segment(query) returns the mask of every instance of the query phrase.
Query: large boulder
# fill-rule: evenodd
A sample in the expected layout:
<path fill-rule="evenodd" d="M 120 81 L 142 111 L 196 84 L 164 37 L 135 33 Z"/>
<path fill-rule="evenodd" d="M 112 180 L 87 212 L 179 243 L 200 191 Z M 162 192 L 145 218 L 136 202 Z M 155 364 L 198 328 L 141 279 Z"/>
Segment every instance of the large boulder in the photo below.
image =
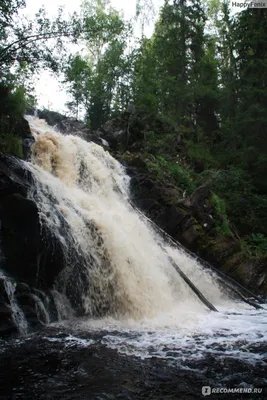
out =
<path fill-rule="evenodd" d="M 44 109 L 42 110 L 37 110 L 33 113 L 29 111 L 29 114 L 34 116 L 35 112 L 40 119 L 44 119 L 49 125 L 54 126 L 57 124 L 59 124 L 64 120 L 67 118 L 67 117 L 57 112 L 52 111 Z"/>
<path fill-rule="evenodd" d="M 61 132 L 61 133 L 74 135 L 78 136 L 87 141 L 91 141 L 97 144 L 102 145 L 103 145 L 103 141 L 102 141 L 98 132 L 92 132 L 91 129 L 81 122 L 76 119 L 72 118 L 66 118 L 59 123 L 55 125 L 55 128 Z"/>
<path fill-rule="evenodd" d="M 69 134 L 73 135 L 78 136 L 87 141 L 91 141 L 97 144 L 106 146 L 109 143 L 105 143 L 100 137 L 101 133 L 100 131 L 93 132 L 86 124 L 74 118 L 63 115 L 59 113 L 43 109 L 45 110 L 37 110 L 37 115 L 40 119 L 44 119 L 47 123 L 49 125 L 53 127 L 57 130 L 64 134 Z M 32 114 L 31 109 L 28 114 Z"/>

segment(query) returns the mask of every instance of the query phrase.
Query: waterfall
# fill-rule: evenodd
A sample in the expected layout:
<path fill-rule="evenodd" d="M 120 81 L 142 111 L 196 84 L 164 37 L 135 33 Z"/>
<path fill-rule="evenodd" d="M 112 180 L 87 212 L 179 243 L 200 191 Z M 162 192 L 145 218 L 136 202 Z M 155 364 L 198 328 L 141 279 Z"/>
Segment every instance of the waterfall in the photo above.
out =
<path fill-rule="evenodd" d="M 181 250 L 166 244 L 149 223 L 131 205 L 129 188 L 130 180 L 121 164 L 100 146 L 92 142 L 88 142 L 77 136 L 61 134 L 36 117 L 27 117 L 36 140 L 33 149 L 31 162 L 26 163 L 34 178 L 35 183 L 29 196 L 35 201 L 38 207 L 41 224 L 46 226 L 61 243 L 65 260 L 65 267 L 56 280 L 54 287 L 58 294 L 57 301 L 64 299 L 70 303 L 62 308 L 64 317 L 70 316 L 72 308 L 79 315 L 87 315 L 93 317 L 112 316 L 116 318 L 130 318 L 136 320 L 147 318 L 154 318 L 165 312 L 173 312 L 178 318 L 181 310 L 203 310 L 204 306 L 177 273 L 169 258 L 173 259 L 205 295 L 209 301 L 219 306 L 225 304 L 229 301 L 221 289 L 214 275 L 206 271 L 198 262 Z"/>
<path fill-rule="evenodd" d="M 16 287 L 16 283 L 13 279 L 8 276 L 1 270 L 0 271 L 0 278 L 3 281 L 5 290 L 6 293 L 10 304 L 10 307 L 12 311 L 12 317 L 14 325 L 17 327 L 20 334 L 26 334 L 28 330 L 28 324 L 24 314 L 15 296 Z"/>

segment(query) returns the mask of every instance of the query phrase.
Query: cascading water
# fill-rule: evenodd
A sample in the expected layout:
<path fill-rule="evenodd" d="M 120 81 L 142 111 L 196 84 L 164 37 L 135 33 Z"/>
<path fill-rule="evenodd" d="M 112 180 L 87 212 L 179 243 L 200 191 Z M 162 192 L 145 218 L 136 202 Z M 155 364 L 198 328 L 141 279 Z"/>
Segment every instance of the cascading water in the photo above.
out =
<path fill-rule="evenodd" d="M 12 311 L 12 318 L 15 326 L 17 326 L 19 331 L 22 335 L 27 333 L 28 328 L 28 324 L 24 314 L 19 305 L 15 297 L 16 283 L 13 279 L 7 276 L 4 272 L 0 270 L 0 279 L 2 279 L 4 284 L 5 290 L 6 293 L 10 304 L 10 307 Z"/>
<path fill-rule="evenodd" d="M 125 173 L 124 168 L 101 147 L 92 142 L 88 143 L 76 136 L 65 136 L 47 126 L 45 122 L 32 117 L 27 117 L 37 140 L 33 149 L 32 161 L 28 166 L 36 180 L 31 196 L 37 203 L 41 220 L 60 240 L 64 249 L 66 266 L 58 278 L 55 287 L 70 300 L 73 306 L 77 305 L 81 313 L 92 317 L 109 315 L 118 318 L 130 318 L 136 320 L 156 317 L 164 312 L 171 313 L 177 322 L 185 310 L 202 310 L 203 306 L 191 290 L 178 275 L 168 259 L 170 255 L 212 303 L 224 305 L 230 301 L 223 294 L 214 276 L 208 273 L 195 261 L 183 252 L 164 243 L 144 218 L 134 210 L 129 201 L 129 179 Z M 64 224 L 68 226 L 68 230 L 64 230 Z"/>
<path fill-rule="evenodd" d="M 207 269 L 169 240 L 165 241 L 153 223 L 131 205 L 129 190 L 129 180 L 122 166 L 97 144 L 87 142 L 76 136 L 61 134 L 34 117 L 28 117 L 35 140 L 31 162 L 24 162 L 22 170 L 29 170 L 30 181 L 27 192 L 35 207 L 38 223 L 37 204 L 41 229 L 40 235 L 44 241 L 35 271 L 36 288 L 44 288 L 45 293 L 21 283 L 19 291 L 11 278 L 0 276 L 13 311 L 13 320 L 24 335 L 27 329 L 24 313 L 29 312 L 28 304 L 35 304 L 35 315 L 44 327 L 37 333 L 20 337 L 7 344 L 0 340 L 1 361 L 0 376 L 3 382 L 1 394 L 14 398 L 48 399 L 52 397 L 66 399 L 178 399 L 199 399 L 204 387 L 235 388 L 241 393 L 254 393 L 254 399 L 265 400 L 267 391 L 266 362 L 267 311 L 265 306 L 256 310 L 244 302 L 238 302 L 215 273 Z M 219 312 L 210 312 L 177 272 L 177 264 Z M 19 294 L 25 295 L 25 286 L 28 297 L 19 303 Z M 230 395 L 223 391 L 219 398 L 228 399 Z M 30 322 L 34 314 L 31 308 Z M 47 243 L 48 251 L 43 248 Z"/>

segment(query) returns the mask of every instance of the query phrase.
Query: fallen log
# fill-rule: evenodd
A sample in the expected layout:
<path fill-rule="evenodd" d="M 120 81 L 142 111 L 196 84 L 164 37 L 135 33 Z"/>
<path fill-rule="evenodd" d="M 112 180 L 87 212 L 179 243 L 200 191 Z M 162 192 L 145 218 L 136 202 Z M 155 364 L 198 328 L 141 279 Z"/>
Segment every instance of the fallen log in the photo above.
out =
<path fill-rule="evenodd" d="M 218 312 L 218 311 L 205 297 L 186 275 L 180 268 L 176 263 L 170 256 L 160 243 L 159 244 L 164 252 L 167 256 L 170 262 L 182 278 L 188 285 L 191 289 L 204 304 L 205 305 L 212 311 Z M 139 213 L 142 217 L 143 218 L 154 225 L 158 228 L 156 224 L 155 224 L 148 218 L 137 208 L 130 202 L 131 205 L 133 209 Z"/>
<path fill-rule="evenodd" d="M 218 311 L 205 297 L 186 275 L 175 262 L 169 255 L 168 257 L 169 261 L 179 274 L 182 278 L 188 285 L 191 289 L 204 304 L 205 305 L 212 311 L 218 312 Z"/>
<path fill-rule="evenodd" d="M 236 286 L 256 300 L 259 304 L 261 302 L 259 298 L 253 293 L 244 287 L 233 279 L 209 264 L 198 256 L 196 256 L 189 250 L 175 240 L 166 232 L 145 215 L 136 207 L 130 202 L 132 208 L 140 214 L 145 220 L 151 224 L 153 228 L 157 231 L 175 247 L 180 247 L 194 259 L 198 261 L 204 266 L 212 270 L 219 275 L 218 278 L 222 280 L 222 284 L 224 285 L 233 292 L 243 301 L 248 304 L 257 309 L 263 309 L 263 307 L 251 300 L 245 297 L 237 288 L 232 286 Z M 180 268 L 168 254 L 168 257 L 170 261 L 180 275 L 184 280 L 190 287 L 199 298 L 210 310 L 218 312 L 218 311 L 204 296 L 183 272 Z M 162 248 L 166 254 L 168 253 Z M 224 278 L 224 280 L 221 279 Z"/>

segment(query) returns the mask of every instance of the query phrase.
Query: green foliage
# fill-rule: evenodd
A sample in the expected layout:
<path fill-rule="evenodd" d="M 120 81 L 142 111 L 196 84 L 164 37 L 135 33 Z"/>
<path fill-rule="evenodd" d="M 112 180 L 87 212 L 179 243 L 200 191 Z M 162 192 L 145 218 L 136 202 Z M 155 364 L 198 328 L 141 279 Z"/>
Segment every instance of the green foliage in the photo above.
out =
<path fill-rule="evenodd" d="M 214 193 L 213 199 L 217 233 L 230 237 L 229 220 L 239 235 L 243 237 L 260 232 L 267 237 L 267 183 L 266 179 L 267 161 L 267 96 L 266 79 L 267 57 L 266 47 L 267 35 L 267 15 L 264 9 L 248 9 L 233 15 L 228 1 L 216 0 L 206 1 L 194 0 L 165 2 L 161 10 L 151 38 L 142 37 L 130 51 L 128 37 L 133 30 L 113 8 L 104 0 L 85 1 L 84 14 L 87 26 L 91 28 L 90 35 L 84 34 L 88 48 L 87 58 L 79 56 L 71 58 L 65 71 L 72 98 L 71 108 L 77 113 L 80 107 L 85 109 L 87 119 L 95 129 L 114 114 L 118 115 L 132 103 L 141 115 L 150 115 L 141 126 L 132 126 L 129 149 L 135 142 L 142 151 L 148 167 L 161 179 L 169 180 L 180 187 L 188 194 L 201 185 L 208 186 Z M 136 17 L 144 19 L 147 10 L 142 2 L 138 1 Z M 163 121 L 168 121 L 171 129 L 165 129 Z M 258 241 L 255 246 L 262 247 Z"/>
<path fill-rule="evenodd" d="M 196 188 L 196 184 L 194 180 L 190 174 L 190 171 L 177 163 L 178 164 L 169 164 L 168 166 L 168 170 L 172 177 L 173 176 L 179 187 L 186 191 L 186 194 L 191 194 Z"/>
<path fill-rule="evenodd" d="M 201 164 L 203 165 L 203 169 L 207 169 L 216 167 L 219 165 L 218 164 L 212 155 L 208 146 L 204 143 L 203 142 L 197 143 L 191 140 L 187 140 L 186 142 L 188 150 L 188 156 L 192 163 L 196 162 Z"/>
<path fill-rule="evenodd" d="M 16 136 L 14 131 L 17 122 L 21 119 L 25 112 L 28 103 L 27 102 L 28 98 L 26 94 L 26 90 L 24 86 L 16 86 L 17 81 L 16 76 L 9 74 L 8 77 L 8 81 L 6 78 L 5 84 L 0 83 L 0 151 L 14 155 L 18 157 L 23 158 L 22 149 L 22 140 L 20 137 Z"/>
<path fill-rule="evenodd" d="M 5 85 L 0 83 L 0 117 L 6 115 L 4 116 L 9 116 L 9 119 L 17 119 L 21 117 L 24 113 L 26 109 L 25 87 L 16 87 L 12 84 Z"/>
<path fill-rule="evenodd" d="M 2 80 L 4 74 L 8 73 L 11 68 L 15 68 L 25 62 L 32 71 L 41 67 L 41 66 L 48 67 L 54 71 L 58 71 L 60 65 L 62 60 L 65 39 L 76 42 L 82 31 L 93 35 L 98 28 L 92 24 L 91 26 L 86 22 L 78 18 L 77 14 L 74 14 L 68 18 L 63 14 L 63 10 L 59 8 L 56 18 L 48 18 L 47 14 L 44 8 L 40 8 L 33 20 L 30 20 L 21 13 L 26 4 L 25 0 L 1 0 L 0 5 L 0 61 L 1 75 L 0 80 Z"/>
<path fill-rule="evenodd" d="M 231 229 L 230 229 L 227 217 L 226 206 L 225 201 L 215 194 L 213 193 L 211 199 L 214 210 L 214 214 L 216 218 L 215 221 L 215 231 L 219 234 L 226 237 L 231 237 L 232 235 Z"/>
<path fill-rule="evenodd" d="M 10 134 L 0 132 L 0 152 L 11 154 L 20 158 L 23 158 L 22 149 L 22 139 L 9 133 Z"/>
<path fill-rule="evenodd" d="M 267 254 L 267 236 L 266 236 L 261 233 L 254 233 L 247 237 L 245 241 L 245 245 L 248 250 L 252 255 L 257 256 L 266 256 Z"/>
<path fill-rule="evenodd" d="M 191 175 L 191 171 L 187 168 L 182 166 L 178 163 L 174 163 L 172 159 L 167 155 L 162 154 L 155 157 L 151 157 L 148 153 L 146 160 L 146 163 L 150 170 L 156 172 L 157 176 L 160 180 L 165 181 L 171 182 L 179 188 L 183 190 L 187 195 L 191 194 L 196 188 L 196 184 L 193 179 Z"/>
<path fill-rule="evenodd" d="M 127 38 L 130 33 L 130 26 L 121 17 L 118 12 L 109 6 L 108 2 L 102 1 L 86 1 L 83 6 L 83 13 L 85 24 L 87 28 L 83 34 L 88 50 L 86 57 L 78 54 L 74 56 L 70 56 L 63 68 L 65 76 L 64 82 L 69 84 L 69 92 L 73 100 L 68 103 L 71 112 L 76 114 L 77 119 L 80 110 L 85 111 L 87 121 L 91 121 L 92 128 L 98 128 L 110 117 L 113 111 L 116 112 L 124 110 L 129 102 L 130 64 L 130 60 L 131 56 L 126 54 L 125 51 Z"/>
<path fill-rule="evenodd" d="M 19 9 L 25 7 L 25 0 L 1 0 L 0 5 L 0 40 L 2 40 L 7 38 L 7 30 L 12 23 L 12 19 L 13 19 L 15 15 L 17 15 Z"/>

